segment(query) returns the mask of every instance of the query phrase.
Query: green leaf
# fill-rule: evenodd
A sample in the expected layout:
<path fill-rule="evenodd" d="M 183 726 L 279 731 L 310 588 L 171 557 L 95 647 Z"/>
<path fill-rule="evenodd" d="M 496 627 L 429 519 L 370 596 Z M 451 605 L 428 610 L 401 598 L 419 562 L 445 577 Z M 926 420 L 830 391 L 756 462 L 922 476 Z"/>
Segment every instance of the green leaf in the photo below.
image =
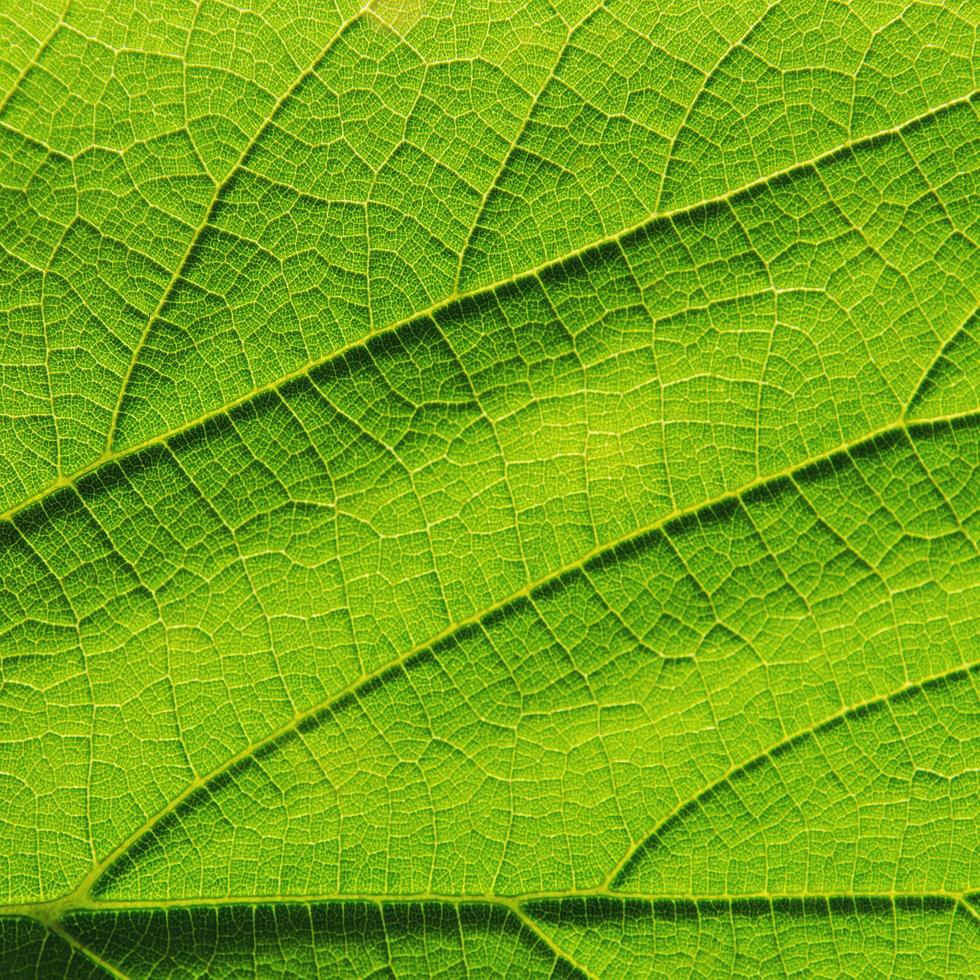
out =
<path fill-rule="evenodd" d="M 0 972 L 5 976 L 643 976 L 814 975 L 971 977 L 980 972 L 980 288 L 980 145 L 976 2 L 453 0 L 228 4 L 220 0 L 71 0 L 62 7 L 9 3 L 0 14 L 0 874 Z"/>

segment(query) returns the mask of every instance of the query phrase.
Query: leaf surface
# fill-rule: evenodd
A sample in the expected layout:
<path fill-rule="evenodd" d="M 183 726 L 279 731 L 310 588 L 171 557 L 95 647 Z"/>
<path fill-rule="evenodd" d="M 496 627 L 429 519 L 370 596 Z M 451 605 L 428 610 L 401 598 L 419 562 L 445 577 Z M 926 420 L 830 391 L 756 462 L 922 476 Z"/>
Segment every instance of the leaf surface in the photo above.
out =
<path fill-rule="evenodd" d="M 829 975 L 974 976 L 980 968 L 980 319 L 976 3 L 664 2 L 375 0 L 367 5 L 73 0 L 62 9 L 23 5 L 0 16 L 0 440 L 0 973 L 29 976 Z"/>

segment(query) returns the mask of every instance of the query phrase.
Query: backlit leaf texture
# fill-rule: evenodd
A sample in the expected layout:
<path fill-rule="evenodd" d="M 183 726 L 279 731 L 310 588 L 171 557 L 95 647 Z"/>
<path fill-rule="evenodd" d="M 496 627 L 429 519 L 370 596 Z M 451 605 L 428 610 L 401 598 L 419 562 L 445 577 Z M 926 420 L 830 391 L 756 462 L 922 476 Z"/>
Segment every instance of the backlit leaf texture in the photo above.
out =
<path fill-rule="evenodd" d="M 839 0 L 335 0 L 0 0 L 0 654 L 0 975 L 7 977 L 976 977 L 980 972 L 980 157 L 977 1 Z"/>

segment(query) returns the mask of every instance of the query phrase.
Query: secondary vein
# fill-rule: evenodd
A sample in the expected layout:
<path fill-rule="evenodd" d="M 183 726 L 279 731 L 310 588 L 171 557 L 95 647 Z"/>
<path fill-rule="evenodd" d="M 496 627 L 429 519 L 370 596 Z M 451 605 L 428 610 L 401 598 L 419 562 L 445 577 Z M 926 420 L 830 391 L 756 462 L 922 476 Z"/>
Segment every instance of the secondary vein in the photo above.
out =
<path fill-rule="evenodd" d="M 966 95 L 933 108 L 894 127 L 842 143 L 816 156 L 755 180 L 725 193 L 668 211 L 651 213 L 635 224 L 517 274 L 465 292 L 454 293 L 402 319 L 369 333 L 322 356 L 308 361 L 271 381 L 255 387 L 223 405 L 140 442 L 121 448 L 111 446 L 89 464 L 66 476 L 60 478 L 0 512 L 0 520 L 10 520 L 20 512 L 45 500 L 48 496 L 109 464 L 135 455 L 148 448 L 165 443 L 177 436 L 192 431 L 212 419 L 222 416 L 268 392 L 274 391 L 322 366 L 339 360 L 378 337 L 392 334 L 413 323 L 433 317 L 459 303 L 495 294 L 510 286 L 538 278 L 547 272 L 621 241 L 660 221 L 671 221 L 702 209 L 734 200 L 783 177 L 815 167 L 829 159 L 892 134 L 896 134 L 947 111 L 972 102 L 980 90 L 974 90 Z M 121 411 L 122 399 L 121 394 L 114 416 L 117 423 Z"/>
<path fill-rule="evenodd" d="M 327 698 L 298 713 L 267 735 L 245 746 L 209 772 L 194 779 L 164 807 L 149 817 L 101 860 L 94 865 L 65 900 L 71 902 L 88 896 L 106 872 L 121 860 L 141 840 L 151 833 L 169 815 L 179 810 L 191 797 L 259 752 L 293 735 L 305 723 L 314 721 L 346 698 L 354 696 L 365 686 L 406 665 L 419 655 L 449 640 L 465 628 L 480 625 L 489 617 L 536 593 L 550 584 L 629 543 L 656 532 L 677 520 L 713 507 L 728 500 L 738 499 L 754 490 L 793 475 L 820 462 L 844 455 L 896 431 L 926 430 L 937 425 L 980 418 L 979 410 L 959 416 L 940 417 L 911 423 L 901 420 L 790 467 L 752 480 L 740 487 L 694 505 L 666 513 L 650 524 L 635 529 L 620 537 L 603 543 L 579 558 L 526 584 L 514 592 L 489 606 L 451 624 L 437 634 L 355 679 Z"/>

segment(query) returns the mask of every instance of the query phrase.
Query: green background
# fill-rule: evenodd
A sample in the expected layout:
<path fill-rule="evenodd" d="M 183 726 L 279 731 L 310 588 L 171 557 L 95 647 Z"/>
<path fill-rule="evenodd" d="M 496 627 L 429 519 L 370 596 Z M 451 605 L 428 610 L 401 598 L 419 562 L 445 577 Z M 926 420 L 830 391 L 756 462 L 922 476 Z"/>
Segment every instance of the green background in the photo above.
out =
<path fill-rule="evenodd" d="M 980 131 L 976 90 L 978 4 L 901 2 L 554 0 L 377 0 L 373 3 L 77 0 L 0 3 L 0 372 L 0 973 L 12 976 L 851 976 L 970 977 L 980 967 L 980 482 Z"/>

